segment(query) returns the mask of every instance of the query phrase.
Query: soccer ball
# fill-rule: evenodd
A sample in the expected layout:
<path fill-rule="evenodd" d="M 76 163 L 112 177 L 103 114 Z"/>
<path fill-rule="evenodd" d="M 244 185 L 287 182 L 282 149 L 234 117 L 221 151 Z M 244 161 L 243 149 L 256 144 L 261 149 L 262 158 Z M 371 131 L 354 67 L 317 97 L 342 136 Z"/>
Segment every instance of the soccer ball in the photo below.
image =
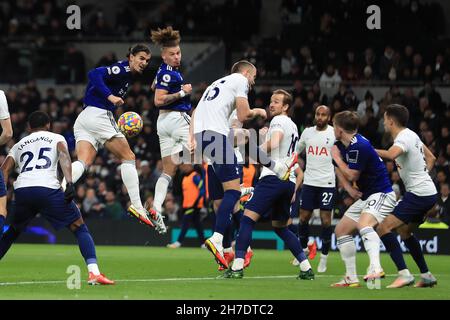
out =
<path fill-rule="evenodd" d="M 121 132 L 128 138 L 133 137 L 139 134 L 141 131 L 143 127 L 143 123 L 142 119 L 138 113 L 134 112 L 124 112 L 119 118 L 118 122 L 118 126 Z"/>

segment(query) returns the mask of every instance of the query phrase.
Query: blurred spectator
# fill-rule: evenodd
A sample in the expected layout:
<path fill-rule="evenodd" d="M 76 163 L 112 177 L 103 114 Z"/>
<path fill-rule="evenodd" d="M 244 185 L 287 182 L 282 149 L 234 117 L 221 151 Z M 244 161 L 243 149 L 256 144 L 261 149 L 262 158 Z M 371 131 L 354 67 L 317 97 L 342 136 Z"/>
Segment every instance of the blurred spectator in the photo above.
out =
<path fill-rule="evenodd" d="M 118 220 L 123 219 L 125 215 L 124 211 L 121 205 L 115 198 L 115 194 L 114 192 L 110 190 L 106 192 L 105 200 L 106 204 L 105 205 L 105 209 L 106 217 L 111 219 Z"/>
<path fill-rule="evenodd" d="M 378 102 L 374 101 L 374 97 L 370 91 L 366 91 L 366 93 L 364 97 L 364 100 L 359 103 L 357 109 L 357 110 L 359 117 L 363 117 L 365 115 L 366 111 L 367 108 L 371 108 L 374 117 L 378 117 L 379 107 Z"/>

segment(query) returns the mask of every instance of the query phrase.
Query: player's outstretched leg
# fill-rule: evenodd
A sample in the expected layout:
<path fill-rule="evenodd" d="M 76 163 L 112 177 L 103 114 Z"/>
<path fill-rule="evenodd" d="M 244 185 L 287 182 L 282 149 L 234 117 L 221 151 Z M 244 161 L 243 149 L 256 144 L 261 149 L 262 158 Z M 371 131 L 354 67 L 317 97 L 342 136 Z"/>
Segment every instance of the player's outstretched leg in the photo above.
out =
<path fill-rule="evenodd" d="M 240 228 L 236 239 L 235 252 L 236 257 L 233 262 L 232 267 L 225 271 L 225 273 L 219 278 L 235 278 L 235 279 L 243 277 L 243 273 L 245 258 L 246 252 L 247 254 L 247 249 L 250 245 L 252 237 L 252 232 L 256 223 L 257 222 L 245 214 L 241 220 Z"/>
<path fill-rule="evenodd" d="M 381 235 L 381 239 L 386 249 L 386 251 L 390 253 L 390 255 L 396 266 L 399 274 L 399 277 L 390 285 L 386 288 L 399 288 L 407 286 L 414 284 L 414 278 L 410 272 L 407 268 L 402 252 L 401 248 L 396 236 L 391 232 Z"/>
<path fill-rule="evenodd" d="M 6 253 L 7 253 L 10 248 L 12 244 L 17 238 L 20 234 L 21 233 L 16 227 L 12 226 L 10 226 L 8 230 L 1 236 L 0 243 L 0 258 L 1 260 Z"/>
<path fill-rule="evenodd" d="M 167 229 L 165 225 L 161 214 L 153 210 L 147 210 L 142 204 L 140 196 L 139 180 L 135 162 L 135 155 L 131 150 L 127 140 L 123 137 L 113 137 L 104 144 L 106 148 L 122 161 L 121 168 L 121 177 L 124 184 L 125 185 L 130 198 L 131 205 L 128 209 L 129 214 L 148 226 L 154 227 L 160 233 L 166 233 Z"/>
<path fill-rule="evenodd" d="M 424 258 L 423 252 L 420 245 L 419 240 L 412 234 L 407 238 L 403 240 L 411 255 L 419 268 L 421 274 L 419 282 L 416 283 L 414 287 L 432 287 L 436 285 L 437 281 L 435 277 L 431 274 L 428 268 L 427 264 Z"/>
<path fill-rule="evenodd" d="M 87 227 L 84 223 L 77 227 L 75 222 L 70 228 L 73 233 L 77 239 L 80 251 L 82 255 L 85 260 L 89 273 L 88 284 L 93 285 L 111 285 L 115 283 L 115 282 L 109 279 L 103 274 L 101 274 L 98 267 L 94 242 L 90 233 Z"/>
<path fill-rule="evenodd" d="M 72 163 L 72 182 L 75 184 L 82 176 L 86 170 L 86 166 L 85 162 L 81 160 L 77 160 Z M 65 190 L 66 188 L 66 181 L 64 177 L 63 180 L 61 184 L 62 189 Z"/>
<path fill-rule="evenodd" d="M 228 264 L 223 255 L 223 238 L 231 221 L 231 216 L 234 207 L 236 203 L 240 197 L 241 192 L 230 188 L 224 192 L 224 196 L 217 211 L 216 218 L 215 230 L 212 236 L 205 241 L 205 244 L 207 248 L 214 256 L 217 263 L 221 265 L 225 268 L 228 268 Z"/>
<path fill-rule="evenodd" d="M 171 176 L 165 173 L 162 173 L 158 179 L 156 184 L 155 187 L 155 193 L 153 205 L 153 209 L 160 213 L 162 212 L 162 206 L 165 200 L 167 194 L 168 188 L 172 179 Z"/>
<path fill-rule="evenodd" d="M 286 227 L 274 227 L 274 231 L 284 242 L 294 256 L 299 262 L 300 269 L 300 273 L 297 279 L 308 280 L 314 280 L 314 274 L 312 270 L 311 266 L 303 251 L 301 247 L 300 242 L 293 232 L 292 232 Z"/>
<path fill-rule="evenodd" d="M 372 227 L 365 227 L 360 230 L 360 234 L 362 238 L 364 245 L 366 251 L 369 256 L 370 260 L 370 266 L 368 272 L 366 276 L 364 276 L 364 281 L 372 280 L 378 278 L 385 278 L 385 273 L 382 268 L 380 262 L 380 239 L 378 235 Z"/>
<path fill-rule="evenodd" d="M 360 287 L 359 281 L 357 277 L 356 266 L 356 247 L 352 236 L 348 235 L 344 235 L 337 238 L 337 245 L 340 252 L 341 257 L 345 264 L 346 272 L 344 279 L 338 282 L 331 285 L 333 287 Z"/>

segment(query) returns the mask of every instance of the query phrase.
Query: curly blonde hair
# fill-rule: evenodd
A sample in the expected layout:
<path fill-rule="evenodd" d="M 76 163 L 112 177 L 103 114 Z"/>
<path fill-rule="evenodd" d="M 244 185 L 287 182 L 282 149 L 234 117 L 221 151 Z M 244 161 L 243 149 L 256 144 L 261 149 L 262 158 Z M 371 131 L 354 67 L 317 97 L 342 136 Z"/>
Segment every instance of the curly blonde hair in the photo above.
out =
<path fill-rule="evenodd" d="M 175 30 L 170 26 L 163 29 L 159 28 L 155 31 L 156 30 L 151 30 L 151 39 L 155 44 L 160 46 L 164 48 L 165 47 L 175 47 L 179 45 L 181 39 L 179 30 Z"/>

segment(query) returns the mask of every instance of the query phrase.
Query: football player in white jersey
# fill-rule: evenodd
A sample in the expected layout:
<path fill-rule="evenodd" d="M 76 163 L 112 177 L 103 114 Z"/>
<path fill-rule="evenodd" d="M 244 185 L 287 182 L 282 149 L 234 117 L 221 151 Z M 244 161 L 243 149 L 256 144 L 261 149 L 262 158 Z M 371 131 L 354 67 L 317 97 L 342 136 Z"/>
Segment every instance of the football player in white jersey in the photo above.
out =
<path fill-rule="evenodd" d="M 230 75 L 217 80 L 208 87 L 202 97 L 193 115 L 192 132 L 195 138 L 195 161 L 200 163 L 204 157 L 211 160 L 215 172 L 208 177 L 211 184 L 222 185 L 224 195 L 216 214 L 216 224 L 213 236 L 204 243 L 214 256 L 217 262 L 225 268 L 229 266 L 223 256 L 223 248 L 222 244 L 223 236 L 230 223 L 230 218 L 234 207 L 241 195 L 239 169 L 233 146 L 234 137 L 229 137 L 230 129 L 228 121 L 233 110 L 237 108 L 237 116 L 239 121 L 244 122 L 259 116 L 265 119 L 267 115 L 265 109 L 250 109 L 247 96 L 249 88 L 254 84 L 257 71 L 256 67 L 248 61 L 239 61 L 233 65 Z M 260 162 L 269 167 L 281 178 L 286 178 L 297 158 L 295 153 L 290 157 L 276 162 L 268 158 L 266 154 L 260 150 L 259 154 Z"/>
<path fill-rule="evenodd" d="M 302 132 L 299 143 L 299 155 L 304 149 L 306 154 L 306 169 L 304 173 L 304 179 L 301 191 L 299 235 L 304 252 L 308 254 L 310 260 L 314 259 L 316 252 L 316 244 L 314 240 L 308 241 L 309 237 L 309 221 L 312 215 L 314 209 L 320 209 L 320 215 L 322 226 L 322 231 L 321 235 L 322 245 L 320 261 L 318 267 L 318 272 L 322 273 L 326 271 L 327 259 L 331 241 L 332 230 L 331 223 L 332 210 L 334 205 L 336 195 L 334 166 L 332 162 L 331 149 L 335 142 L 334 128 L 328 124 L 331 118 L 331 114 L 330 110 L 327 106 L 321 105 L 316 108 L 315 115 L 315 126 L 306 129 Z"/>
<path fill-rule="evenodd" d="M 299 239 L 287 226 L 291 223 L 290 214 L 291 201 L 295 193 L 296 181 L 295 173 L 291 171 L 287 181 L 280 180 L 270 168 L 263 167 L 259 180 L 249 201 L 246 205 L 239 232 L 236 241 L 236 257 L 231 268 L 223 274 L 222 278 L 243 278 L 244 258 L 251 241 L 253 228 L 258 220 L 262 217 L 269 217 L 272 221 L 272 225 L 276 234 L 281 238 L 294 256 L 300 263 L 300 270 L 299 279 L 314 280 L 314 274 L 308 260 L 303 251 Z M 272 118 L 266 137 L 266 141 L 262 144 L 261 148 L 270 154 L 271 159 L 280 159 L 294 154 L 299 138 L 297 125 L 286 115 L 292 103 L 292 96 L 284 90 L 275 90 L 272 95 L 269 110 Z"/>
<path fill-rule="evenodd" d="M 232 135 L 234 138 L 234 150 L 238 164 L 239 170 L 240 183 L 243 184 L 243 171 L 245 147 L 250 135 L 248 130 L 243 128 L 243 123 L 237 118 L 237 110 L 235 109 L 229 117 L 229 125 L 232 130 Z M 240 221 L 243 215 L 240 200 L 238 200 L 233 210 L 232 219 L 233 223 L 230 224 L 225 232 L 223 239 L 224 257 L 228 264 L 232 262 L 235 256 L 232 247 L 232 243 L 234 236 L 234 230 L 239 230 L 240 225 Z M 211 180 L 208 184 L 208 189 L 209 197 L 213 202 L 214 211 L 217 212 L 223 197 L 224 193 L 221 183 L 214 184 Z M 246 267 L 250 264 L 253 252 L 249 246 L 245 258 L 244 267 Z M 241 186 L 241 197 L 251 193 L 253 191 L 253 187 L 245 187 Z M 208 163 L 208 175 L 214 175 L 214 170 L 212 164 Z M 226 269 L 220 264 L 217 270 L 222 271 Z"/>
<path fill-rule="evenodd" d="M 34 217 L 39 213 L 47 219 L 56 230 L 66 227 L 72 232 L 77 239 L 81 253 L 86 262 L 89 274 L 88 284 L 114 284 L 114 281 L 110 280 L 100 273 L 97 262 L 94 242 L 77 206 L 72 200 L 74 198 L 75 192 L 72 181 L 71 159 L 64 136 L 50 132 L 50 117 L 45 113 L 38 110 L 29 115 L 28 122 L 31 133 L 12 147 L 1 168 L 6 179 L 11 170 L 17 168 L 19 175 L 14 183 L 15 205 L 15 213 L 10 227 L 3 235 L 0 240 L 0 259 L 4 256 L 16 239 Z M 62 190 L 57 176 L 58 162 L 67 182 L 65 193 Z"/>
<path fill-rule="evenodd" d="M 12 138 L 13 132 L 7 101 L 4 91 L 0 90 L 0 123 L 2 130 L 0 137 L 0 146 L 5 144 Z M 3 232 L 4 225 L 7 214 L 7 198 L 6 185 L 7 181 L 4 180 L 3 176 L 0 170 L 0 236 Z"/>
<path fill-rule="evenodd" d="M 433 208 L 437 200 L 437 190 L 428 172 L 433 168 L 435 158 L 431 151 L 424 145 L 416 133 L 406 127 L 410 118 L 408 109 L 402 105 L 392 104 L 387 107 L 384 116 L 384 123 L 385 131 L 389 133 L 395 141 L 389 150 L 376 150 L 380 157 L 395 161 L 400 176 L 406 188 L 406 192 L 398 203 L 393 212 L 384 219 L 376 229 L 387 250 L 390 254 L 399 272 L 399 277 L 387 288 L 398 288 L 414 284 L 414 278 L 406 266 L 399 243 L 396 237 L 391 231 L 396 229 L 420 270 L 421 274 L 420 280 L 414 287 L 431 287 L 437 284 L 437 280 L 429 271 L 419 241 L 413 234 L 413 230 L 424 221 L 425 216 L 429 210 Z"/>

